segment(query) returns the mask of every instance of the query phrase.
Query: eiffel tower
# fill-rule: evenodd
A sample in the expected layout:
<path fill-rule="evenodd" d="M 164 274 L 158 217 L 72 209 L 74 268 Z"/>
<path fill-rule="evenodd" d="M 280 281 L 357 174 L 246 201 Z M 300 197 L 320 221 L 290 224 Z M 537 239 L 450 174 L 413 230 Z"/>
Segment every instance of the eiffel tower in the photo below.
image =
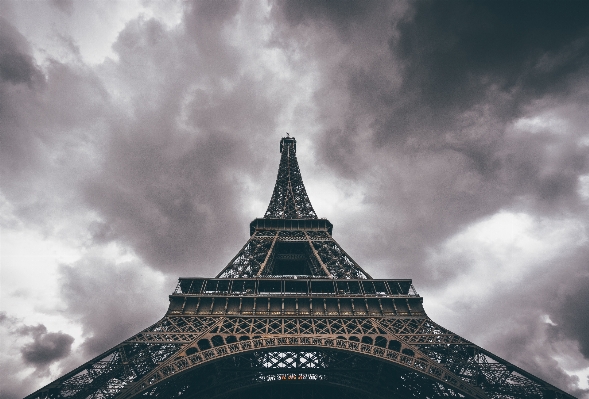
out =
<path fill-rule="evenodd" d="M 426 314 L 410 279 L 374 279 L 355 262 L 332 237 L 332 224 L 326 219 L 318 218 L 306 193 L 296 157 L 296 139 L 286 136 L 280 142 L 281 159 L 274 191 L 265 216 L 250 222 L 250 239 L 216 278 L 181 278 L 172 294 L 166 315 L 158 322 L 30 395 L 26 399 L 65 398 L 245 398 L 431 398 L 574 398 L 568 394 L 433 322 Z"/>

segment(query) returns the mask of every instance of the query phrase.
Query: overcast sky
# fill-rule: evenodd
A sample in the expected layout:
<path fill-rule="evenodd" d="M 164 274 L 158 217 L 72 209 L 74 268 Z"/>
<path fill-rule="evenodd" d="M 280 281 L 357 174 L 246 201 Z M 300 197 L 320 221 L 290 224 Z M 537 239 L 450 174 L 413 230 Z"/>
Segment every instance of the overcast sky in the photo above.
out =
<path fill-rule="evenodd" d="M 215 276 L 248 240 L 249 221 L 264 214 L 272 192 L 279 160 L 279 140 L 287 131 L 296 137 L 301 172 L 316 213 L 334 223 L 334 238 L 374 278 L 412 278 L 432 320 L 580 398 L 589 398 L 589 4 L 585 1 L 327 1 L 128 1 L 0 1 L 0 150 L 1 190 L 0 397 L 19 399 L 162 318 L 178 276 Z"/>

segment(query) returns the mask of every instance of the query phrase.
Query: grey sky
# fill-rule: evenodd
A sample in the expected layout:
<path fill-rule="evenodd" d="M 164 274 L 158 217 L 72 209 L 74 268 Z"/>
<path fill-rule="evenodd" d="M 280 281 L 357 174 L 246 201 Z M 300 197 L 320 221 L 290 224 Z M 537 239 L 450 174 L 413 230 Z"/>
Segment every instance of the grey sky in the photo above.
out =
<path fill-rule="evenodd" d="M 2 249 L 0 315 L 2 398 L 20 398 L 160 319 L 178 276 L 212 276 L 219 272 L 247 240 L 249 220 L 262 216 L 270 199 L 279 159 L 278 142 L 287 130 L 296 137 L 301 172 L 316 213 L 334 223 L 334 237 L 372 277 L 412 278 L 430 317 L 447 328 L 581 398 L 589 398 L 589 253 L 587 249 L 589 221 L 589 5 L 583 1 L 397 1 L 393 2 L 347 1 L 194 2 L 172 1 L 77 2 L 59 1 L 4 1 L 0 7 L 0 146 Z"/>

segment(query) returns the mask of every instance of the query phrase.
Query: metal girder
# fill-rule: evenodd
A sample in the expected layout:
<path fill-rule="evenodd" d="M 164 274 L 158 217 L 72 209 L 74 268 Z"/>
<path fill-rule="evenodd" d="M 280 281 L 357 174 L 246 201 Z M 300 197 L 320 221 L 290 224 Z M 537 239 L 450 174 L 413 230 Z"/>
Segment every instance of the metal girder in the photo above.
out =
<path fill-rule="evenodd" d="M 442 327 L 433 322 L 428 318 L 423 319 L 380 319 L 379 323 L 385 330 L 395 333 L 413 346 L 417 347 L 430 358 L 441 364 L 458 375 L 463 379 L 474 383 L 482 387 L 491 397 L 516 399 L 529 397 L 548 398 L 572 398 L 572 397 L 516 366 L 515 366 Z"/>
<path fill-rule="evenodd" d="M 275 240 L 277 232 L 265 230 L 266 231 L 256 231 L 250 238 L 239 252 L 219 274 L 218 277 L 230 278 L 253 277 L 257 275 L 268 256 Z"/>
<path fill-rule="evenodd" d="M 307 276 L 320 277 L 327 277 L 341 279 L 364 279 L 371 278 L 340 246 L 327 231 L 301 231 L 275 230 L 264 229 L 255 231 L 245 245 L 221 272 L 217 277 L 222 278 L 248 278 L 273 276 L 280 277 L 274 268 L 274 261 L 276 256 L 280 256 L 280 242 L 286 246 L 298 243 L 296 251 L 307 260 Z"/>
<path fill-rule="evenodd" d="M 274 361 L 269 358 L 263 361 L 263 365 L 269 369 L 276 368 L 282 374 L 288 374 L 289 363 L 287 359 L 291 353 L 314 353 L 318 349 L 323 350 L 352 352 L 356 355 L 374 357 L 381 361 L 393 363 L 397 366 L 425 376 L 442 384 L 468 397 L 477 398 L 489 398 L 482 390 L 462 380 L 439 364 L 422 355 L 417 357 L 415 352 L 406 347 L 400 351 L 366 343 L 357 342 L 340 337 L 328 335 L 316 336 L 296 336 L 291 334 L 279 336 L 270 336 L 255 338 L 244 336 L 226 336 L 209 334 L 177 355 L 146 375 L 132 387 L 121 393 L 117 398 L 124 399 L 141 395 L 154 387 L 204 364 L 242 353 L 272 353 Z M 307 367 L 307 374 L 321 376 L 326 365 L 316 362 Z M 225 341 L 230 337 L 234 337 L 237 341 L 227 344 Z M 216 340 L 224 345 L 213 346 Z M 201 348 L 197 345 L 212 346 L 206 349 Z"/>
<path fill-rule="evenodd" d="M 105 352 L 30 395 L 26 398 L 110 398 L 115 396 L 127 385 L 140 378 L 155 368 L 172 355 L 219 323 L 220 319 L 208 318 L 165 317 L 159 321 L 128 340 Z"/>
<path fill-rule="evenodd" d="M 295 219 L 299 218 L 306 219 L 316 219 L 317 216 L 312 206 L 305 189 L 296 156 L 296 140 L 293 138 L 283 138 L 281 142 L 281 158 L 276 182 L 270 203 L 264 217 L 269 218 Z"/>
<path fill-rule="evenodd" d="M 270 349 L 238 354 L 211 362 L 179 375 L 145 391 L 144 396 L 195 398 L 232 398 L 237 397 L 276 398 L 352 398 L 365 397 L 402 399 L 407 398 L 421 398 L 466 397 L 446 386 L 412 371 L 366 356 L 359 356 L 353 353 L 342 351 L 316 349 L 312 351 L 302 350 L 294 350 L 274 351 Z M 305 358 L 310 361 L 302 364 L 300 360 Z"/>
<path fill-rule="evenodd" d="M 437 325 L 428 318 L 331 318 L 327 317 L 289 318 L 168 316 L 110 351 L 68 374 L 27 398 L 132 398 L 142 395 L 154 395 L 163 389 L 169 396 L 169 390 L 185 377 L 180 376 L 224 359 L 263 353 L 286 359 L 291 352 L 303 356 L 310 353 L 323 353 L 344 352 L 350 354 L 350 359 L 371 358 L 375 367 L 385 367 L 387 371 L 415 376 L 424 386 L 403 387 L 403 392 L 431 392 L 433 385 L 447 393 L 452 392 L 458 397 L 481 398 L 570 398 L 572 397 Z M 308 383 L 315 383 L 308 375 L 326 376 L 326 383 L 334 383 L 333 379 L 352 379 L 358 377 L 358 368 L 335 367 L 333 361 L 326 370 L 316 363 L 312 373 L 290 373 L 284 362 L 265 362 L 272 366 L 260 374 L 259 364 L 247 371 L 256 378 L 236 382 L 235 390 L 244 387 L 299 375 Z M 262 375 L 273 375 L 272 379 L 260 379 Z M 336 369 L 338 377 L 331 377 Z"/>

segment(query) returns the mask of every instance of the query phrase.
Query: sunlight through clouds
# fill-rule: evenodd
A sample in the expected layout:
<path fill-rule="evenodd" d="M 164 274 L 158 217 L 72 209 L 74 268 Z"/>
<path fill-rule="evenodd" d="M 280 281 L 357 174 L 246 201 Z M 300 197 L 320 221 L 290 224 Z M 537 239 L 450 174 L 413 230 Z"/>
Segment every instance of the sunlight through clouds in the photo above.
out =
<path fill-rule="evenodd" d="M 448 283 L 446 288 L 437 294 L 437 299 L 433 302 L 449 305 L 458 302 L 484 301 L 504 290 L 515 289 L 533 274 L 543 273 L 545 269 L 554 267 L 560 255 L 587 244 L 587 231 L 582 223 L 574 219 L 556 220 L 536 217 L 523 213 L 515 213 L 502 211 L 489 218 L 473 224 L 447 241 L 437 250 L 431 251 L 428 262 L 433 273 L 441 277 L 447 268 L 460 267 L 461 273 Z"/>

